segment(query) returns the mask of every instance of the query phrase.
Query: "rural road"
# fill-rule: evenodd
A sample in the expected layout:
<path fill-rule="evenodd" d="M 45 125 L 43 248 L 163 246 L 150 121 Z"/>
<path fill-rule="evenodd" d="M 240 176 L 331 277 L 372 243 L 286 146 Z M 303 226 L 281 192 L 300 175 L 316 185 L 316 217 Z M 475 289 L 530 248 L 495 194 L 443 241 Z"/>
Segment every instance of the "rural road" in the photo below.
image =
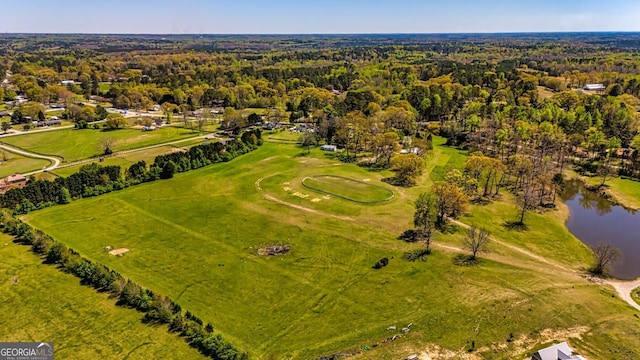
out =
<path fill-rule="evenodd" d="M 45 171 L 52 170 L 58 167 L 61 162 L 59 158 L 51 156 L 44 155 L 33 153 L 9 146 L 0 143 L 0 148 L 10 152 L 29 157 L 33 158 L 44 159 L 50 161 L 51 163 L 49 166 L 39 171 Z M 33 173 L 28 173 L 23 175 L 29 175 Z"/>
<path fill-rule="evenodd" d="M 5 145 L 0 145 L 1 148 L 14 153 L 34 158 L 39 158 L 49 160 L 53 164 L 42 169 L 24 173 L 23 175 L 28 176 L 43 172 L 50 171 L 60 168 L 69 167 L 97 161 L 100 158 L 90 158 L 67 163 L 61 165 L 61 162 L 59 158 L 52 156 L 38 154 Z M 115 152 L 108 156 L 104 156 L 104 158 L 113 157 L 161 147 L 169 145 L 174 145 L 193 140 L 204 138 L 211 135 L 201 135 L 152 145 L 138 148 Z"/>

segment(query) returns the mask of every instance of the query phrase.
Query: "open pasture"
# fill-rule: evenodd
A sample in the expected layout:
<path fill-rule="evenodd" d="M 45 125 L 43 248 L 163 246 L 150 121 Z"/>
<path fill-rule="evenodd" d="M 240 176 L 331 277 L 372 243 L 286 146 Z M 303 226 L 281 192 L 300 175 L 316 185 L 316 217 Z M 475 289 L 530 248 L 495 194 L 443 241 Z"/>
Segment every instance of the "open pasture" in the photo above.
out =
<path fill-rule="evenodd" d="M 46 160 L 27 157 L 4 150 L 0 150 L 0 178 L 14 174 L 18 174 L 41 169 L 46 166 L 50 165 L 50 161 Z"/>
<path fill-rule="evenodd" d="M 267 143 L 257 150 L 232 161 L 177 175 L 172 180 L 160 181 L 31 213 L 23 218 L 93 260 L 103 263 L 148 288 L 166 295 L 207 322 L 211 322 L 226 337 L 258 359 L 283 358 L 305 359 L 380 344 L 366 356 L 379 359 L 397 359 L 436 343 L 457 355 L 467 354 L 473 341 L 476 352 L 493 359 L 508 359 L 515 353 L 523 355 L 541 341 L 566 340 L 562 329 L 574 329 L 569 340 L 581 353 L 599 358 L 615 358 L 614 354 L 639 355 L 640 340 L 630 334 L 640 331 L 632 310 L 623 302 L 613 296 L 613 291 L 579 277 L 576 271 L 586 265 L 587 249 L 562 227 L 563 215 L 534 214 L 527 234 L 505 230 L 500 222 L 483 222 L 487 216 L 512 217 L 516 209 L 506 201 L 476 207 L 461 221 L 483 224 L 504 242 L 530 249 L 537 254 L 562 264 L 557 268 L 514 249 L 494 243 L 479 267 L 454 266 L 464 231 L 436 235 L 435 250 L 424 263 L 401 260 L 404 252 L 422 247 L 397 240 L 398 234 L 411 227 L 414 198 L 430 187 L 436 167 L 443 170 L 464 160 L 457 150 L 443 147 L 437 138 L 435 151 L 429 160 L 428 171 L 415 188 L 395 188 L 395 200 L 372 205 L 314 193 L 302 185 L 302 179 L 318 174 L 336 175 L 385 187 L 380 179 L 392 175 L 386 171 L 375 172 L 327 158 L 326 153 L 314 149 L 309 156 L 292 145 Z M 259 249 L 274 244 L 291 246 L 289 254 L 273 257 L 259 255 Z M 380 341 L 399 333 L 384 329 L 394 324 L 400 328 L 412 322 L 412 330 L 390 345 Z M 123 257 L 112 256 L 103 250 L 106 245 L 130 249 Z M 391 263 L 378 271 L 371 266 L 385 256 Z M 511 333 L 524 342 L 506 342 Z M 561 236 L 548 232 L 550 222 Z"/>
<path fill-rule="evenodd" d="M 142 323 L 143 315 L 135 310 L 116 307 L 114 299 L 81 285 L 76 277 L 62 272 L 51 265 L 43 265 L 41 259 L 33 255 L 27 247 L 12 243 L 8 235 L 0 234 L 0 292 L 2 296 L 0 307 L 5 314 L 0 320 L 0 340 L 5 341 L 41 341 L 54 342 L 55 355 L 56 359 L 170 359 L 205 359 L 197 351 L 191 348 L 175 334 L 168 333 L 164 327 L 151 327 Z"/>
<path fill-rule="evenodd" d="M 102 152 L 100 145 L 101 140 L 105 138 L 113 138 L 115 142 L 115 151 L 119 151 L 147 146 L 195 136 L 197 135 L 190 130 L 173 126 L 169 126 L 153 131 L 145 132 L 134 129 L 123 129 L 111 131 L 88 129 L 83 130 L 67 129 L 52 131 L 28 133 L 24 135 L 9 137 L 2 140 L 7 144 L 21 148 L 25 150 L 41 154 L 54 155 L 63 158 L 64 162 L 69 162 L 92 157 L 99 156 Z"/>

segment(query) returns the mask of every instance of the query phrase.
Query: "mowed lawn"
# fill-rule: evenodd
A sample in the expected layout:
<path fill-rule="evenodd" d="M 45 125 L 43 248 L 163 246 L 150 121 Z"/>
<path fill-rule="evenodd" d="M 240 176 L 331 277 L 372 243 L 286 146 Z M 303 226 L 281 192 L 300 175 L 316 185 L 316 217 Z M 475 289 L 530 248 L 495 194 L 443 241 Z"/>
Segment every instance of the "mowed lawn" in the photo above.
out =
<path fill-rule="evenodd" d="M 29 247 L 13 244 L 8 235 L 0 234 L 0 299 L 0 308 L 4 314 L 0 319 L 0 340 L 7 342 L 37 342 L 41 341 L 54 342 L 55 359 L 205 359 L 197 351 L 191 348 L 175 334 L 170 334 L 165 327 L 152 327 L 142 323 L 142 314 L 133 310 L 115 306 L 115 300 L 90 288 L 80 285 L 79 280 L 73 276 L 62 272 L 53 266 L 42 264 L 42 260 L 29 251 Z"/>
<path fill-rule="evenodd" d="M 179 149 L 171 145 L 166 145 L 123 154 L 104 158 L 102 162 L 97 159 L 91 162 L 96 163 L 102 166 L 117 165 L 122 167 L 123 171 L 130 166 L 135 163 L 142 160 L 149 164 L 151 164 L 157 156 L 170 153 Z M 82 164 L 71 166 L 58 168 L 52 171 L 53 174 L 66 177 L 78 172 L 81 167 L 89 163 L 82 163 Z"/>
<path fill-rule="evenodd" d="M 331 195 L 354 201 L 368 203 L 379 202 L 391 199 L 394 195 L 392 190 L 378 185 L 371 185 L 364 181 L 359 181 L 345 177 L 341 177 L 333 175 L 318 175 L 307 177 L 301 181 L 308 188 L 319 193 Z"/>
<path fill-rule="evenodd" d="M 562 227 L 563 213 L 533 215 L 528 233 L 505 230 L 501 223 L 516 213 L 515 207 L 505 202 L 474 208 L 462 221 L 483 224 L 504 240 L 566 265 L 571 270 L 561 271 L 494 243 L 490 257 L 474 268 L 453 265 L 464 231 L 436 236 L 434 254 L 425 262 L 408 262 L 401 259 L 403 252 L 421 247 L 396 240 L 398 235 L 411 226 L 414 199 L 443 176 L 447 169 L 463 164 L 464 156 L 460 151 L 442 146 L 442 139 L 436 139 L 437 149 L 427 162 L 429 171 L 415 188 L 395 188 L 396 198 L 382 204 L 364 205 L 337 198 L 326 199 L 301 185 L 302 178 L 320 174 L 333 174 L 381 185 L 381 179 L 392 175 L 388 172 L 371 172 L 351 164 L 341 164 L 316 149 L 308 156 L 292 145 L 267 143 L 260 149 L 232 161 L 174 176 L 172 180 L 160 181 L 31 213 L 24 219 L 93 260 L 102 262 L 154 291 L 167 295 L 214 327 L 256 358 L 310 358 L 374 344 L 397 333 L 384 329 L 392 324 L 399 328 L 412 322 L 411 332 L 392 344 L 382 344 L 369 353 L 371 358 L 398 359 L 434 343 L 462 356 L 474 341 L 476 350 L 489 359 L 510 359 L 516 353 L 524 356 L 539 341 L 567 340 L 560 330 L 573 328 L 581 337 L 569 341 L 585 355 L 610 359 L 640 356 L 640 324 L 626 304 L 613 296 L 612 290 L 589 282 L 570 271 L 588 265 L 588 251 Z M 291 244 L 291 254 L 275 257 L 260 257 L 257 249 L 274 244 Z M 124 257 L 111 257 L 103 249 L 106 245 L 131 249 Z M 390 265 L 378 271 L 370 267 L 382 257 L 390 258 Z M 528 347 L 506 342 L 510 334 L 523 339 Z"/>
<path fill-rule="evenodd" d="M 4 138 L 2 142 L 36 153 L 59 156 L 66 162 L 97 156 L 101 154 L 100 143 L 103 138 L 113 138 L 115 142 L 115 151 L 119 151 L 147 146 L 195 136 L 198 135 L 190 130 L 174 126 L 169 126 L 153 131 L 145 132 L 135 129 L 123 129 L 111 131 L 106 131 L 90 129 L 79 130 L 71 129 L 32 133 L 23 135 Z"/>
<path fill-rule="evenodd" d="M 18 174 L 41 169 L 51 164 L 49 160 L 31 158 L 9 152 L 10 151 L 1 150 L 0 159 L 0 178 L 14 174 Z"/>

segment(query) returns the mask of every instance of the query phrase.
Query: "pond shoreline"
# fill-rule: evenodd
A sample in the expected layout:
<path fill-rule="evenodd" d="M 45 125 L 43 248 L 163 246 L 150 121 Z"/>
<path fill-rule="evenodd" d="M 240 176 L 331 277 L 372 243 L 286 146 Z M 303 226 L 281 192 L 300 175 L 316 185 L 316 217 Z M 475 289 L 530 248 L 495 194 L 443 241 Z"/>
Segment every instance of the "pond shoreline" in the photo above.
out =
<path fill-rule="evenodd" d="M 565 222 L 565 227 L 578 239 L 588 246 L 594 246 L 600 243 L 606 243 L 620 250 L 622 255 L 619 261 L 612 265 L 610 271 L 611 277 L 622 281 L 631 281 L 640 278 L 640 238 L 636 235 L 640 233 L 640 224 L 637 211 L 622 204 L 599 185 L 590 185 L 580 178 L 571 178 L 565 182 L 560 194 L 563 205 L 568 207 L 569 213 Z"/>

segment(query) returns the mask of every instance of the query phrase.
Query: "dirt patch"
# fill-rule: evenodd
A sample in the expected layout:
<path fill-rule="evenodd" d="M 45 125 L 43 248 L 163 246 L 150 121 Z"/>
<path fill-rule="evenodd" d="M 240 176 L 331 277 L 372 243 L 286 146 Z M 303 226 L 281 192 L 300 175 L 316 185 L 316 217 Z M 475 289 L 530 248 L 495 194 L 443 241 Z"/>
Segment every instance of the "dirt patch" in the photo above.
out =
<path fill-rule="evenodd" d="M 270 256 L 283 255 L 288 253 L 292 250 L 290 245 L 278 245 L 274 246 L 270 246 L 258 249 L 258 254 L 262 256 Z"/>
<path fill-rule="evenodd" d="M 631 306 L 636 309 L 640 311 L 640 305 L 633 299 L 632 295 L 632 291 L 636 288 L 640 287 L 640 279 L 633 281 L 622 281 L 608 280 L 603 282 L 610 285 L 617 291 L 617 292 L 620 297 Z"/>
<path fill-rule="evenodd" d="M 581 339 L 583 334 L 590 330 L 590 328 L 586 326 L 576 326 L 571 328 L 555 330 L 551 329 L 545 329 L 541 331 L 538 339 L 533 339 L 526 335 L 522 335 L 507 341 L 491 345 L 490 347 L 485 347 L 478 349 L 479 353 L 490 351 L 497 351 L 507 353 L 513 356 L 520 357 L 528 353 L 537 345 L 546 343 L 567 341 L 569 339 Z"/>
<path fill-rule="evenodd" d="M 279 156 L 273 156 L 266 158 L 259 161 L 258 163 L 262 163 L 270 161 L 277 158 Z"/>
<path fill-rule="evenodd" d="M 111 255 L 118 256 L 121 256 L 126 253 L 129 252 L 129 249 L 125 248 L 118 248 L 120 249 L 116 249 L 109 251 L 110 256 Z"/>
<path fill-rule="evenodd" d="M 465 351 L 455 352 L 450 350 L 444 349 L 436 345 L 431 345 L 421 352 L 418 356 L 420 360 L 430 360 L 451 359 L 478 360 L 482 358 L 474 354 L 470 354 Z"/>
<path fill-rule="evenodd" d="M 319 211 L 290 203 L 283 201 L 272 196 L 264 193 L 264 198 L 271 201 L 287 206 L 304 211 L 315 214 L 327 216 L 342 220 L 349 221 L 354 221 L 354 219 L 345 216 L 341 216 L 330 214 L 323 213 Z"/>

